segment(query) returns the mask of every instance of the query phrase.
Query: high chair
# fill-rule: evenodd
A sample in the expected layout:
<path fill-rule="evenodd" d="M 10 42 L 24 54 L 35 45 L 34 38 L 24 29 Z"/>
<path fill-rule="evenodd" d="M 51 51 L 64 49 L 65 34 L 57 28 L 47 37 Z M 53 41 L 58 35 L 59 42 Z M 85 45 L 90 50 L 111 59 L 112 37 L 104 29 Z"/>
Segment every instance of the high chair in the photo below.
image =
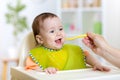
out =
<path fill-rule="evenodd" d="M 34 48 L 36 43 L 32 32 L 31 32 L 28 34 L 27 35 L 23 41 L 23 42 L 19 51 L 20 54 L 19 63 L 18 67 L 12 67 L 11 70 L 11 80 L 108 80 L 106 79 L 111 80 L 120 80 L 120 69 L 117 68 L 112 66 L 111 67 L 110 66 L 111 70 L 110 72 L 103 72 L 97 71 L 93 71 L 92 68 L 84 69 L 73 70 L 59 71 L 55 74 L 51 75 L 47 74 L 43 72 L 39 72 L 32 70 L 28 70 L 27 72 L 24 68 L 26 56 L 28 55 L 28 51 L 33 48 Z"/>

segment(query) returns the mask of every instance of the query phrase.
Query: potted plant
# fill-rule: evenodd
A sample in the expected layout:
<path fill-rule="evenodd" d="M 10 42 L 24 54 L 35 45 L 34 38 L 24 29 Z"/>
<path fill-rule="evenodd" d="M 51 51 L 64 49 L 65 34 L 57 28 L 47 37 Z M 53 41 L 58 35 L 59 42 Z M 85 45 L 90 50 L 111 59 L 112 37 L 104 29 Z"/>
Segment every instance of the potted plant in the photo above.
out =
<path fill-rule="evenodd" d="M 13 29 L 13 33 L 14 39 L 15 40 L 12 46 L 10 46 L 10 49 L 9 47 L 8 52 L 11 58 L 15 58 L 18 57 L 17 50 L 19 37 L 18 36 L 21 32 L 22 34 L 24 30 L 28 29 L 27 20 L 25 16 L 21 15 L 21 12 L 27 7 L 23 4 L 22 4 L 20 0 L 17 0 L 17 2 L 15 6 L 14 6 L 10 4 L 11 3 L 7 4 L 8 12 L 5 14 L 6 20 L 7 23 L 12 25 Z"/>
<path fill-rule="evenodd" d="M 14 30 L 13 29 L 13 34 L 16 40 L 18 38 L 18 34 L 22 33 L 25 29 L 28 29 L 27 21 L 25 16 L 21 16 L 20 13 L 27 7 L 23 4 L 22 4 L 20 0 L 17 0 L 16 6 L 11 6 L 13 5 L 9 4 L 7 6 L 9 12 L 5 14 L 7 23 L 12 25 Z"/>

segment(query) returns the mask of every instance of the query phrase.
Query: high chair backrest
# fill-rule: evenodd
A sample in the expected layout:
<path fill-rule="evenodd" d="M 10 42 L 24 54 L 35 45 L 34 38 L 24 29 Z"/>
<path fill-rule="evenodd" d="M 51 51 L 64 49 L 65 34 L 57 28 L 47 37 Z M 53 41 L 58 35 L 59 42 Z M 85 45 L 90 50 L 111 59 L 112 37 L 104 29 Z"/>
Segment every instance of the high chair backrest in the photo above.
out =
<path fill-rule="evenodd" d="M 27 34 L 24 39 L 19 50 L 19 55 L 20 53 L 19 58 L 19 65 L 18 66 L 24 67 L 25 65 L 25 60 L 28 54 L 29 50 L 35 47 L 36 43 L 35 39 L 34 38 L 33 32 L 31 32 Z"/>

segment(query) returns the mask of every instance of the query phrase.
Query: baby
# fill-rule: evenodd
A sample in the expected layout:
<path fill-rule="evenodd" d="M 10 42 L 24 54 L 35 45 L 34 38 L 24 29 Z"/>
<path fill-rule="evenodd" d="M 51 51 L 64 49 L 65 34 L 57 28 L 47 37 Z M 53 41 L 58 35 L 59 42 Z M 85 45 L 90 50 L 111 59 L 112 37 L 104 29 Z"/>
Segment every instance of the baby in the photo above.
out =
<path fill-rule="evenodd" d="M 105 71 L 109 71 L 110 69 L 106 67 L 101 65 L 99 61 L 97 60 L 86 51 L 84 51 L 80 48 L 81 47 L 76 45 L 70 44 L 64 44 L 65 40 L 65 33 L 61 21 L 58 16 L 52 13 L 43 13 L 39 15 L 34 19 L 32 26 L 33 31 L 36 42 L 37 43 L 35 48 L 31 50 L 30 49 L 29 55 L 26 59 L 26 64 L 25 68 L 34 70 L 41 71 L 45 72 L 49 74 L 53 74 L 57 72 L 59 70 L 67 70 L 82 69 L 87 68 L 86 64 L 88 64 L 92 66 L 94 70 Z"/>

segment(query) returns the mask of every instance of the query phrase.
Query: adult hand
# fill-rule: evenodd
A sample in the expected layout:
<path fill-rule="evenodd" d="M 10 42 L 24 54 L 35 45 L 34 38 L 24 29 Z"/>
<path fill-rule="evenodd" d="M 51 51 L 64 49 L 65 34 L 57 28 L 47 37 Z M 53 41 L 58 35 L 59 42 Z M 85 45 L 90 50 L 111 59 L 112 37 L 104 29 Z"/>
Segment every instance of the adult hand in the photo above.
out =
<path fill-rule="evenodd" d="M 87 33 L 87 37 L 84 38 L 83 41 L 84 44 L 93 50 L 94 53 L 100 55 L 101 56 L 112 64 L 115 65 L 115 66 L 120 68 L 120 61 L 119 63 L 120 59 L 120 50 L 112 47 L 113 46 L 108 45 L 108 44 L 102 36 L 97 34 L 91 33 Z"/>
<path fill-rule="evenodd" d="M 83 41 L 84 44 L 93 50 L 93 52 L 97 53 L 98 55 L 102 55 L 102 52 L 100 51 L 104 51 L 104 49 L 109 47 L 109 46 L 105 40 L 104 37 L 103 37 L 100 35 L 92 33 L 87 33 L 87 37 L 84 38 Z"/>

